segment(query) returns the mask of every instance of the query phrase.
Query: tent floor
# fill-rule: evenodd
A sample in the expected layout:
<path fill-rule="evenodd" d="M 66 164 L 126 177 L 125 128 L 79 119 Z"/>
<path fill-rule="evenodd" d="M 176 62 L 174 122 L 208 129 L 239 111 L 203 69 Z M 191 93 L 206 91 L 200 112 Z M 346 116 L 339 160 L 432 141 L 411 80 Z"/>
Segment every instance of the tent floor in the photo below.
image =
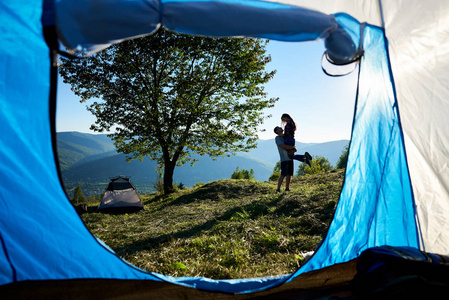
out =
<path fill-rule="evenodd" d="M 54 280 L 40 281 L 24 281 L 8 284 L 0 287 L 0 293 L 2 299 L 121 299 L 125 300 L 132 299 L 222 299 L 326 299 L 333 297 L 342 299 L 351 298 L 351 282 L 356 272 L 356 262 L 353 260 L 346 263 L 336 265 L 303 274 L 291 281 L 280 286 L 259 292 L 247 294 L 231 294 L 203 291 L 174 284 L 147 280 L 129 280 L 95 279 Z"/>
<path fill-rule="evenodd" d="M 364 265 L 364 255 L 356 259 L 340 264 L 302 274 L 289 282 L 263 291 L 245 294 L 230 294 L 200 290 L 170 283 L 147 280 L 82 279 L 62 280 L 22 281 L 0 286 L 0 299 L 7 299 L 96 299 L 115 299 L 119 300 L 150 299 L 215 299 L 219 300 L 236 299 L 294 299 L 298 300 L 319 299 L 361 300 L 370 299 L 407 299 L 441 299 L 441 295 L 449 295 L 449 264 L 445 262 L 439 263 L 430 263 L 426 261 L 413 260 L 392 256 L 374 256 L 377 262 Z M 368 272 L 364 271 L 363 266 L 367 267 Z"/>

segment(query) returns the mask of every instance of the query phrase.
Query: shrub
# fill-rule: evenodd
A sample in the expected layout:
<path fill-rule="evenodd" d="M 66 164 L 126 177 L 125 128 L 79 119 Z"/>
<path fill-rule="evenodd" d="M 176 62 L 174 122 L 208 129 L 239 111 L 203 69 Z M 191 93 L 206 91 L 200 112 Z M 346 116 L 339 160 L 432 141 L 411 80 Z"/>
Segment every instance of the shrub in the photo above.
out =
<path fill-rule="evenodd" d="M 277 181 L 280 176 L 281 169 L 280 162 L 279 160 L 275 165 L 274 170 L 273 168 L 273 172 L 270 176 L 268 180 L 271 181 Z"/>
<path fill-rule="evenodd" d="M 153 182 L 152 186 L 154 190 L 158 193 L 163 193 L 164 191 L 163 172 L 163 171 L 162 167 L 158 165 L 158 166 L 155 167 L 155 171 L 157 175 L 157 177 L 155 181 Z"/>
<path fill-rule="evenodd" d="M 297 173 L 298 176 L 302 176 L 308 174 L 319 174 L 333 169 L 333 167 L 326 157 L 319 156 L 317 154 L 311 162 L 311 166 L 308 166 L 308 165 L 304 163 L 300 164 L 298 168 Z"/>
<path fill-rule="evenodd" d="M 236 167 L 236 170 L 232 173 L 231 178 L 232 179 L 255 179 L 254 172 L 253 168 L 249 171 L 245 169 L 239 170 L 239 167 Z"/>
<path fill-rule="evenodd" d="M 196 182 L 193 186 L 194 188 L 199 187 L 205 184 L 202 182 Z"/>
<path fill-rule="evenodd" d="M 274 171 L 270 176 L 268 180 L 271 181 L 277 181 L 279 178 L 281 174 L 280 172 L 276 171 Z"/>
<path fill-rule="evenodd" d="M 349 144 L 347 144 L 342 152 L 342 153 L 337 162 L 336 167 L 338 169 L 342 169 L 346 168 L 348 156 L 349 146 Z"/>
<path fill-rule="evenodd" d="M 72 202 L 76 203 L 77 205 L 80 202 L 84 202 L 86 201 L 86 197 L 84 195 L 80 186 L 78 185 L 75 189 L 73 199 L 72 197 Z"/>

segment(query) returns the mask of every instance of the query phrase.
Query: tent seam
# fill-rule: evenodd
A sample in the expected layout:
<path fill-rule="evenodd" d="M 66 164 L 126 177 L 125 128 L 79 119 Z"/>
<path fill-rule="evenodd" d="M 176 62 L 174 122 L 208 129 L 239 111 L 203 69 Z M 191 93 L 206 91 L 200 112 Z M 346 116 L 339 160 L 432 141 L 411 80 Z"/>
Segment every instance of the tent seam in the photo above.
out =
<path fill-rule="evenodd" d="M 386 30 L 383 23 L 382 31 L 383 30 L 384 45 L 387 57 L 387 61 L 389 73 L 390 80 L 393 92 L 397 114 L 398 123 L 402 144 L 402 148 L 404 155 L 409 182 L 411 197 L 415 223 L 416 239 L 419 249 L 424 250 L 424 245 L 422 241 L 422 234 L 421 227 L 418 216 L 416 203 L 413 188 L 412 179 L 410 175 L 410 171 L 409 166 L 407 153 L 405 144 L 405 140 L 402 125 L 399 108 L 399 104 L 397 96 L 395 83 L 393 75 L 393 71 L 391 66 L 391 62 L 388 44 L 388 40 L 386 34 Z M 379 1 L 379 5 L 381 10 L 382 20 L 383 22 L 383 15 L 380 0 Z"/>
<path fill-rule="evenodd" d="M 17 272 L 10 258 L 10 256 L 8 253 L 4 238 L 3 237 L 3 236 L 0 231 L 0 238 L 1 244 L 7 260 L 11 268 L 13 278 L 13 282 L 17 282 Z"/>
<path fill-rule="evenodd" d="M 163 17 L 164 11 L 164 7 L 162 3 L 162 0 L 158 0 L 157 3 L 158 3 L 159 23 L 161 26 L 163 23 Z"/>

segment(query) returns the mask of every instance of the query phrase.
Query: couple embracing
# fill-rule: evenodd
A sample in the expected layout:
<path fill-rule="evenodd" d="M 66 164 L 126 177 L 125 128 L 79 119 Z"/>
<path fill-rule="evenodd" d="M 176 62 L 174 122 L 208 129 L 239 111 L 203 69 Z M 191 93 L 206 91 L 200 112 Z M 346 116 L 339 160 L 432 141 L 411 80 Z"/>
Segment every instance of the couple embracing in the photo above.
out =
<path fill-rule="evenodd" d="M 295 145 L 295 140 L 294 136 L 296 129 L 296 125 L 292 118 L 287 114 L 283 114 L 281 117 L 282 124 L 284 125 L 284 129 L 278 126 L 274 128 L 274 133 L 277 135 L 275 139 L 276 144 L 279 152 L 281 164 L 281 174 L 279 178 L 276 192 L 281 192 L 280 188 L 285 177 L 286 179 L 286 186 L 285 191 L 289 191 L 290 181 L 294 171 L 294 165 L 293 160 L 297 160 L 305 163 L 311 166 L 312 156 L 307 152 L 304 153 L 304 155 L 295 155 L 296 150 Z"/>

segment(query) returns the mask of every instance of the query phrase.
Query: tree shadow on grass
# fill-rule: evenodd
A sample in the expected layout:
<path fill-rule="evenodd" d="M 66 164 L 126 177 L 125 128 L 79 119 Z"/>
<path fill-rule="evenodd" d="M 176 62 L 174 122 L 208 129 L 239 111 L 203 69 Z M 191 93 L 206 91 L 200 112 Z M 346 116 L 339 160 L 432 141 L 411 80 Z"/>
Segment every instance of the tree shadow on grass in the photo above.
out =
<path fill-rule="evenodd" d="M 188 239 L 198 235 L 203 232 L 207 231 L 210 236 L 218 233 L 213 228 L 221 222 L 228 221 L 234 218 L 239 218 L 256 219 L 268 213 L 271 206 L 275 205 L 283 199 L 284 195 L 282 194 L 270 201 L 254 201 L 246 205 L 230 209 L 223 213 L 222 215 L 209 220 L 201 224 L 188 229 L 182 230 L 175 232 L 160 235 L 156 237 L 144 239 L 145 240 L 134 241 L 132 244 L 122 247 L 114 249 L 120 256 L 125 254 L 130 255 L 143 250 L 148 250 L 157 248 L 176 239 Z"/>
<path fill-rule="evenodd" d="M 170 242 L 175 239 L 185 239 L 197 235 L 203 231 L 207 231 L 211 229 L 218 224 L 219 220 L 215 219 L 216 220 L 210 220 L 200 225 L 195 226 L 189 229 L 183 230 L 173 233 L 163 234 L 153 238 L 149 238 L 133 242 L 132 244 L 114 249 L 118 253 L 116 254 L 122 255 L 126 254 L 130 255 L 144 250 L 149 250 L 158 248 L 163 245 Z"/>

